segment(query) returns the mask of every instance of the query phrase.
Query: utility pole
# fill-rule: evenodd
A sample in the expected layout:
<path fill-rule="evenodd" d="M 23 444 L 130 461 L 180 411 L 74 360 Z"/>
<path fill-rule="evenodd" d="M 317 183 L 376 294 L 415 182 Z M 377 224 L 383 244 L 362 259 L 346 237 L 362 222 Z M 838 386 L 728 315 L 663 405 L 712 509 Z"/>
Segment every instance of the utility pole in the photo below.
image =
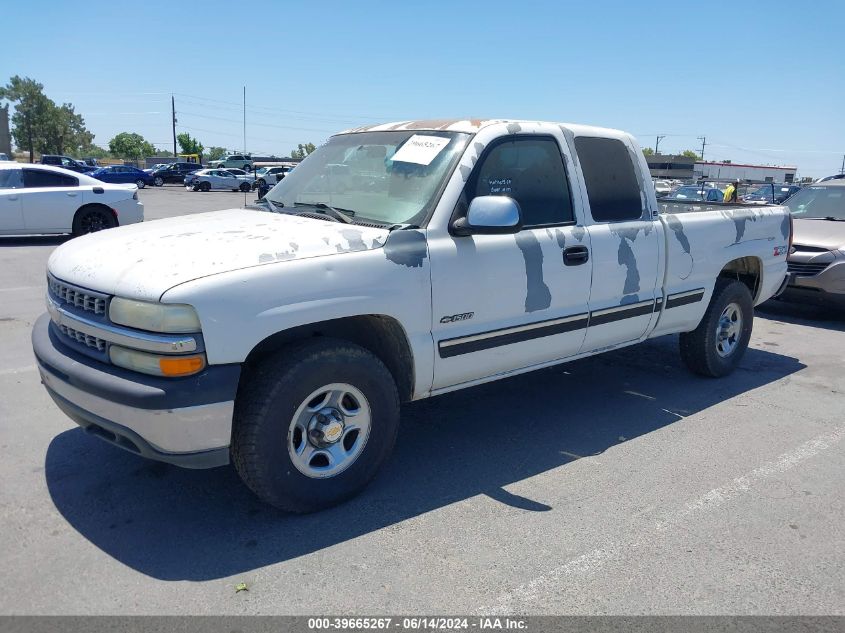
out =
<path fill-rule="evenodd" d="M 842 165 L 840 170 L 840 174 L 845 174 L 845 155 L 843 155 L 843 160 Z"/>
<path fill-rule="evenodd" d="M 246 92 L 245 85 L 243 88 L 243 152 L 245 156 L 247 152 L 246 145 L 246 103 L 245 98 Z"/>
<path fill-rule="evenodd" d="M 660 140 L 661 140 L 667 136 L 665 135 L 657 135 L 656 140 L 654 153 L 657 154 L 655 155 L 659 154 L 658 149 Z"/>
<path fill-rule="evenodd" d="M 704 136 L 700 137 L 696 137 L 702 142 L 700 155 L 701 157 L 701 161 L 705 160 L 704 159 L 704 155 L 706 143 L 706 138 L 707 137 Z"/>
<path fill-rule="evenodd" d="M 176 127 L 176 122 L 177 122 L 175 110 L 175 99 L 173 95 L 171 96 L 172 108 L 172 126 L 173 146 L 173 150 L 174 162 L 178 161 L 177 160 L 177 150 Z"/>

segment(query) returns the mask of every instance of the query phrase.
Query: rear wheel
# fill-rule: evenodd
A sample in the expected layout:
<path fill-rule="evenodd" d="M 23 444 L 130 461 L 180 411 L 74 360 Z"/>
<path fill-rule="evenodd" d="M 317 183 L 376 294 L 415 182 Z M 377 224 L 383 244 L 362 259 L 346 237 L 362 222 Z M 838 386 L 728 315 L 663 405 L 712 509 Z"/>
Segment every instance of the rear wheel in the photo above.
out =
<path fill-rule="evenodd" d="M 163 186 L 164 182 L 163 178 L 159 176 L 158 176 L 154 178 L 154 185 L 158 187 L 159 187 Z"/>
<path fill-rule="evenodd" d="M 146 182 L 142 179 L 138 179 L 136 182 L 136 184 L 139 189 L 143 189 L 146 185 Z"/>
<path fill-rule="evenodd" d="M 399 397 L 393 377 L 382 362 L 367 350 L 348 342 L 326 338 L 312 340 L 290 346 L 245 373 L 237 398 L 231 449 L 234 464 L 245 484 L 266 503 L 293 512 L 311 512 L 335 505 L 358 493 L 373 477 L 393 448 L 399 423 Z"/>
<path fill-rule="evenodd" d="M 246 182 L 244 182 L 240 184 L 240 191 L 245 192 L 249 192 L 252 188 L 250 183 Z"/>
<path fill-rule="evenodd" d="M 72 235 L 77 236 L 95 232 L 113 227 L 117 225 L 117 220 L 110 210 L 100 206 L 88 206 L 78 210 L 74 218 L 72 225 Z"/>
<path fill-rule="evenodd" d="M 740 281 L 723 278 L 718 278 L 709 306 L 698 327 L 694 331 L 680 334 L 680 348 L 682 359 L 691 371 L 700 375 L 711 377 L 722 377 L 732 372 L 742 358 L 749 344 L 753 322 L 753 301 L 748 287 Z"/>
<path fill-rule="evenodd" d="M 209 182 L 202 182 L 198 184 L 199 191 L 205 192 L 209 192 L 211 190 L 211 186 Z"/>

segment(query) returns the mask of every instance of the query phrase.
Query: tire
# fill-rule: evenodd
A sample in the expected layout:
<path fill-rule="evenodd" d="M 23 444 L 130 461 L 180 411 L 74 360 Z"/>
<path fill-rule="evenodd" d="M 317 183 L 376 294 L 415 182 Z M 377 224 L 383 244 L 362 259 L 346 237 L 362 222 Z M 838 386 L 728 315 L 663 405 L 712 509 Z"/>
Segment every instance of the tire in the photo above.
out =
<path fill-rule="evenodd" d="M 246 192 L 244 193 L 251 191 L 251 184 L 247 182 L 242 182 L 239 188 L 241 192 Z"/>
<path fill-rule="evenodd" d="M 136 181 L 136 184 L 139 190 L 145 188 L 146 184 L 146 183 L 144 180 L 140 179 Z"/>
<path fill-rule="evenodd" d="M 163 178 L 159 176 L 154 178 L 154 185 L 158 187 L 160 187 L 164 185 L 164 180 Z"/>
<path fill-rule="evenodd" d="M 235 406 L 231 453 L 233 463 L 242 480 L 260 499 L 277 508 L 296 513 L 312 512 L 333 506 L 357 494 L 374 476 L 394 447 L 399 421 L 399 396 L 393 377 L 383 363 L 370 352 L 354 344 L 332 338 L 318 338 L 289 346 L 247 371 L 242 378 Z M 324 437 L 314 429 L 318 416 L 332 421 Z M 326 447 L 309 439 L 314 433 L 325 441 L 331 431 L 335 442 Z M 358 415 L 369 412 L 369 422 L 364 426 L 366 418 Z M 333 408 L 326 403 L 346 403 Z M 330 451 L 341 458 L 327 458 Z M 324 398 L 323 393 L 341 394 Z"/>
<path fill-rule="evenodd" d="M 72 232 L 73 236 L 78 236 L 114 227 L 117 225 L 117 220 L 110 210 L 104 207 L 97 205 L 81 207 L 75 214 L 72 225 Z"/>
<path fill-rule="evenodd" d="M 199 191 L 204 192 L 208 192 L 211 190 L 211 186 L 209 182 L 200 182 L 198 186 Z"/>
<path fill-rule="evenodd" d="M 723 278 L 718 278 L 709 306 L 695 331 L 680 334 L 680 350 L 683 361 L 692 372 L 706 377 L 722 377 L 731 373 L 741 360 L 749 344 L 753 325 L 753 301 L 748 287 L 740 281 Z"/>

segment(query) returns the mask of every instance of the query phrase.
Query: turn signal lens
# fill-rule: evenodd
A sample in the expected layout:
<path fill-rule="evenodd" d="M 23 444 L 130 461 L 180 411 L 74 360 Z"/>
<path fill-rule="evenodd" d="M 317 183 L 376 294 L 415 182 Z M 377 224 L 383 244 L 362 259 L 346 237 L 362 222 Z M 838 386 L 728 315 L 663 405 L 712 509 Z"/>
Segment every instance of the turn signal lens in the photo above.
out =
<path fill-rule="evenodd" d="M 202 370 L 205 366 L 205 360 L 203 355 L 198 356 L 171 358 L 160 358 L 159 363 L 161 371 L 164 376 L 184 376 L 196 373 Z"/>
<path fill-rule="evenodd" d="M 148 353 L 112 345 L 109 350 L 110 358 L 113 364 L 135 371 L 155 376 L 174 377 L 188 376 L 202 371 L 206 366 L 206 360 L 203 354 L 187 356 L 168 356 Z"/>

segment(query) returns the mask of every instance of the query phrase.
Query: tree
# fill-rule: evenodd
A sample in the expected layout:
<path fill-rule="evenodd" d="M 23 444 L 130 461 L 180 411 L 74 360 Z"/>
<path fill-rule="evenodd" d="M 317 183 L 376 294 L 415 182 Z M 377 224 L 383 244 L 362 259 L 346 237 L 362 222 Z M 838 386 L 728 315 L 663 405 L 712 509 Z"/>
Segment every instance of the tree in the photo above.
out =
<path fill-rule="evenodd" d="M 198 142 L 198 140 L 190 136 L 190 134 L 186 132 L 177 135 L 177 141 L 181 149 L 183 154 L 202 154 L 204 148 L 202 144 Z"/>
<path fill-rule="evenodd" d="M 297 149 L 292 150 L 290 154 L 292 158 L 297 159 L 303 159 L 311 153 L 316 149 L 315 145 L 312 143 L 308 143 L 304 144 L 299 144 Z"/>
<path fill-rule="evenodd" d="M 694 160 L 701 160 L 701 156 L 696 153 L 695 151 L 687 149 L 682 152 L 681 155 L 685 157 L 690 158 Z"/>
<path fill-rule="evenodd" d="M 227 154 L 227 150 L 225 148 L 217 146 L 213 146 L 207 149 L 206 155 L 208 160 L 217 160 L 221 158 Z"/>
<path fill-rule="evenodd" d="M 99 159 L 108 157 L 110 155 L 109 150 L 92 143 L 88 145 L 80 147 L 77 153 L 77 156 L 84 157 L 90 157 Z"/>
<path fill-rule="evenodd" d="M 38 149 L 43 153 L 69 154 L 77 154 L 82 147 L 90 146 L 93 142 L 94 135 L 86 129 L 82 116 L 76 113 L 72 104 L 66 103 L 59 107 L 51 102 L 48 108 L 48 119 L 42 144 Z"/>
<path fill-rule="evenodd" d="M 146 156 L 150 156 L 155 153 L 155 149 L 153 145 L 146 141 L 140 134 L 135 133 L 121 132 L 109 141 L 109 148 L 111 152 L 115 157 L 126 158 L 137 160 Z"/>
<path fill-rule="evenodd" d="M 643 154 L 646 156 L 650 156 L 654 155 L 654 150 L 648 147 L 642 149 Z"/>
<path fill-rule="evenodd" d="M 18 147 L 28 151 L 30 163 L 34 161 L 34 153 L 38 146 L 43 143 L 49 118 L 50 107 L 54 105 L 43 92 L 43 85 L 28 78 L 22 78 L 16 75 L 10 79 L 9 83 L 0 89 L 0 98 L 6 99 L 14 103 L 15 111 L 11 118 L 12 128 L 12 134 Z"/>

